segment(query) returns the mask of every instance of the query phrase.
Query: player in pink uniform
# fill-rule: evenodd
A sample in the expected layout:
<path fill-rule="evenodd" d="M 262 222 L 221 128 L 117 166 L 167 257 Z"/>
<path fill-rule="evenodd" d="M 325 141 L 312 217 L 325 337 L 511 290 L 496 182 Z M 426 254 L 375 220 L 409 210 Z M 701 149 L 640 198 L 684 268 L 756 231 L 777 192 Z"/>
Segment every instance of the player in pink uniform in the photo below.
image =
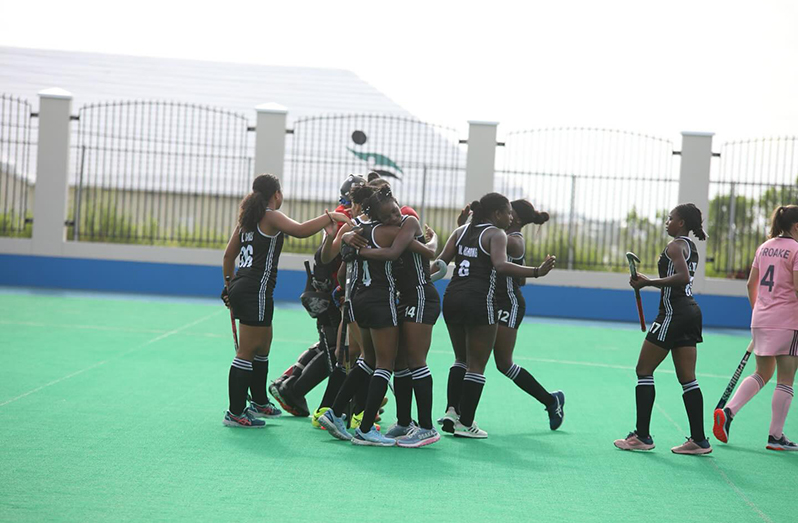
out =
<path fill-rule="evenodd" d="M 715 410 L 713 432 L 720 441 L 727 443 L 731 420 L 749 400 L 760 391 L 777 370 L 777 383 L 772 401 L 772 417 L 766 449 L 781 451 L 798 451 L 798 445 L 787 439 L 782 432 L 793 396 L 793 384 L 798 362 L 798 205 L 779 206 L 773 213 L 770 238 L 757 249 L 748 282 L 749 299 L 753 308 L 751 326 L 756 365 L 756 372 L 744 379 L 726 408 Z"/>

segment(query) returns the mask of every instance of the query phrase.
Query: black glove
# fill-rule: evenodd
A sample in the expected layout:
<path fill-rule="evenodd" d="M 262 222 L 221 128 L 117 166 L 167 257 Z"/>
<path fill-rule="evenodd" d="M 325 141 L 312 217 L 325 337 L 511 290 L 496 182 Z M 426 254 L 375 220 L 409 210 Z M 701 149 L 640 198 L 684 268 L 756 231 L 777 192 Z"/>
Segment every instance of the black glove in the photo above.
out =
<path fill-rule="evenodd" d="M 225 284 L 221 293 L 220 298 L 225 304 L 228 307 L 229 303 L 228 295 L 229 297 L 228 288 Z"/>
<path fill-rule="evenodd" d="M 341 254 L 343 262 L 346 263 L 354 262 L 356 258 L 357 254 L 357 250 L 353 247 L 346 243 L 342 243 L 341 248 Z"/>

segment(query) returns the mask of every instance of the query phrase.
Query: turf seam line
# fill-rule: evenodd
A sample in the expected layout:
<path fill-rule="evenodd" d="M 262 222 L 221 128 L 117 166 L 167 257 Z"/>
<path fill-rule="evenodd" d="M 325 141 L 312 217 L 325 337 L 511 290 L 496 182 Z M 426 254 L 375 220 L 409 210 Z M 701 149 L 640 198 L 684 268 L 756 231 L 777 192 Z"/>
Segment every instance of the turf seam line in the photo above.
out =
<path fill-rule="evenodd" d="M 213 313 L 196 320 L 171 331 L 166 332 L 146 342 L 131 349 L 106 360 L 95 363 L 86 368 L 82 369 L 38 387 L 32 390 L 10 399 L 0 404 L 0 408 L 37 392 L 51 386 L 103 365 L 109 361 L 115 359 L 128 355 L 147 346 L 159 341 L 202 322 L 221 312 L 220 310 Z"/>
<path fill-rule="evenodd" d="M 704 461 L 708 461 L 711 466 L 719 473 L 722 478 L 741 499 L 764 521 L 770 523 L 774 522 L 765 514 L 747 497 L 715 462 L 714 459 L 701 460 Z M 658 404 L 655 404 L 660 413 L 681 433 L 685 432 L 683 428 Z"/>

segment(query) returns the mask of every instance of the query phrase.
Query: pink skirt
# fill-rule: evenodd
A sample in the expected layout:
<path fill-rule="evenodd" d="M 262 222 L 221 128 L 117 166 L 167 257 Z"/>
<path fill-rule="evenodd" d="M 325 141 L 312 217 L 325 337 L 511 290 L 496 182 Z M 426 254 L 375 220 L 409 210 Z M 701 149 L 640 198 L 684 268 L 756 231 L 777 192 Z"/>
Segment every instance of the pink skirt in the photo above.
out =
<path fill-rule="evenodd" d="M 798 356 L 798 331 L 787 329 L 761 328 L 752 328 L 752 338 L 754 345 L 754 353 L 759 356 L 780 356 L 785 355 Z"/>

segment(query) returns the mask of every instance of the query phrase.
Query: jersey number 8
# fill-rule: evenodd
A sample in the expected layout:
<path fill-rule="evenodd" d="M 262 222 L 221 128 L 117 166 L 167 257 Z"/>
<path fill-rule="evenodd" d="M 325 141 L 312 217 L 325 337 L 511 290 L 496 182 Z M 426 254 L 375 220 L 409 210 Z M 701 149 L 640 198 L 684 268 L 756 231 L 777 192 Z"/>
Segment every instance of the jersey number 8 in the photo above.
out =
<path fill-rule="evenodd" d="M 469 275 L 470 265 L 470 261 L 468 260 L 463 260 L 460 264 L 458 270 L 458 275 L 461 277 L 468 277 Z"/>

